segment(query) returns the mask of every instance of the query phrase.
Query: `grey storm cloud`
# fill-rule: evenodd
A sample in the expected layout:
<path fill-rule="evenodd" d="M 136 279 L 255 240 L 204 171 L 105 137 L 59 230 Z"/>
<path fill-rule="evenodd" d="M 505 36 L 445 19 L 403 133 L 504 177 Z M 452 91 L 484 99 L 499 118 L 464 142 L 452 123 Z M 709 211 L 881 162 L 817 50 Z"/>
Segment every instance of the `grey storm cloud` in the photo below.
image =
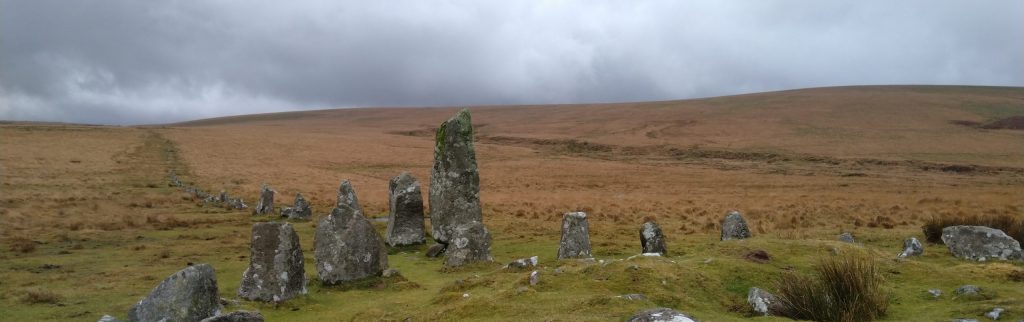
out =
<path fill-rule="evenodd" d="M 159 123 L 225 115 L 319 108 L 370 106 L 417 106 L 608 102 L 676 99 L 806 87 L 871 84 L 919 84 L 1024 85 L 1024 1 L 1015 1 L 382 1 L 271 1 L 0 0 L 0 119 L 124 124 Z"/>

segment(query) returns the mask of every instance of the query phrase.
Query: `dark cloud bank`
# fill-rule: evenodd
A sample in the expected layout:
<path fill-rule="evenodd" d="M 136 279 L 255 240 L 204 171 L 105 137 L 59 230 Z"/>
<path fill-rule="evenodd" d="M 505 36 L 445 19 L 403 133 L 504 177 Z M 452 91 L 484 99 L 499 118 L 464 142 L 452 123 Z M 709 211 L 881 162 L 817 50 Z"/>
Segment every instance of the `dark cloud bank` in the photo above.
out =
<path fill-rule="evenodd" d="M 1024 1 L 471 1 L 270 1 L 0 0 L 0 119 L 60 121 L 117 124 L 158 123 L 225 115 L 301 109 L 361 106 L 406 106 L 601 102 L 675 99 L 807 87 L 859 84 L 925 84 L 1024 85 Z"/>

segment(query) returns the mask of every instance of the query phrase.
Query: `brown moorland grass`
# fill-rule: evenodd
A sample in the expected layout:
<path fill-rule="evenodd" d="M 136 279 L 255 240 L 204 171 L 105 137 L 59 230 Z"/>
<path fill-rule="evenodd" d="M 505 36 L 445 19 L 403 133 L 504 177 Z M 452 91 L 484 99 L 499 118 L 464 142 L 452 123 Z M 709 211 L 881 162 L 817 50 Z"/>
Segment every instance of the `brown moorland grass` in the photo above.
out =
<path fill-rule="evenodd" d="M 811 271 L 819 259 L 852 247 L 861 247 L 895 289 L 885 320 L 942 320 L 963 316 L 981 317 L 980 307 L 1003 306 L 1009 320 L 1024 318 L 1024 295 L 1018 278 L 1024 267 L 1013 263 L 967 263 L 951 258 L 941 245 L 929 247 L 924 257 L 894 262 L 904 237 L 919 236 L 926 220 L 939 216 L 1020 215 L 1023 208 L 1024 131 L 974 129 L 950 123 L 954 120 L 986 121 L 1024 113 L 1020 88 L 907 87 L 856 87 L 803 90 L 684 101 L 574 106 L 473 107 L 484 217 L 493 235 L 495 264 L 442 272 L 439 262 L 423 258 L 423 247 L 393 250 L 388 262 L 402 271 L 405 281 L 371 280 L 352 288 L 326 288 L 315 284 L 311 238 L 315 223 L 296 223 L 305 252 L 311 294 L 278 306 L 247 302 L 227 308 L 261 310 L 271 321 L 358 320 L 623 320 L 635 311 L 657 305 L 675 307 L 709 320 L 742 321 L 746 288 L 767 286 L 787 271 Z M 166 184 L 168 169 L 207 191 L 225 190 L 253 204 L 261 183 L 270 183 L 278 192 L 278 204 L 289 204 L 297 191 L 312 202 L 316 216 L 327 214 L 340 180 L 350 178 L 368 215 L 386 215 L 388 179 L 408 169 L 427 187 L 433 144 L 431 130 L 454 113 L 452 108 L 420 109 L 403 108 L 316 111 L 223 118 L 162 127 L 135 128 L 0 124 L 0 243 L 0 295 L 0 320 L 94 320 L 103 314 L 121 315 L 165 277 L 189 263 L 209 262 L 216 268 L 222 296 L 231 299 L 247 262 L 250 224 L 265 219 L 199 202 Z M 606 264 L 555 262 L 561 213 L 575 210 L 588 211 L 595 255 Z M 667 236 L 672 255 L 665 258 L 630 258 L 641 249 L 635 231 L 647 216 L 656 217 Z M 722 244 L 716 240 L 721 218 L 731 208 L 743 212 L 755 238 Z M 511 259 L 540 255 L 542 284 L 522 289 L 525 275 L 502 272 L 499 267 Z M 923 290 L 939 287 L 947 293 L 967 282 L 993 290 L 997 297 L 973 301 L 927 298 Z M 58 304 L 25 305 L 17 295 L 32 289 L 53 290 L 65 299 Z M 862 246 L 842 245 L 833 240 L 842 231 L 853 231 Z M 760 263 L 743 258 L 753 250 L 765 250 L 770 260 Z M 16 240 L 36 246 L 29 254 L 10 250 Z M 649 300 L 628 302 L 617 295 L 643 292 Z"/>

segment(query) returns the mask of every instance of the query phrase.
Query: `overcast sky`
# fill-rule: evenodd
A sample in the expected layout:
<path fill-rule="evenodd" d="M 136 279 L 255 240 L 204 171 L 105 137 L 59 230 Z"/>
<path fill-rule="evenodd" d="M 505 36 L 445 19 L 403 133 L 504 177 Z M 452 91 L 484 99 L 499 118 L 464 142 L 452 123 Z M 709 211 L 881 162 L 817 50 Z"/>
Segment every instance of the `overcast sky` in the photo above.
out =
<path fill-rule="evenodd" d="M 0 119 L 123 124 L 158 123 L 236 114 L 342 107 L 612 102 L 676 99 L 821 86 L 872 84 L 958 84 L 1024 86 L 1024 1 L 887 1 L 682 1 L 262 1 L 198 0 L 166 1 L 108 0 L 0 0 Z"/>

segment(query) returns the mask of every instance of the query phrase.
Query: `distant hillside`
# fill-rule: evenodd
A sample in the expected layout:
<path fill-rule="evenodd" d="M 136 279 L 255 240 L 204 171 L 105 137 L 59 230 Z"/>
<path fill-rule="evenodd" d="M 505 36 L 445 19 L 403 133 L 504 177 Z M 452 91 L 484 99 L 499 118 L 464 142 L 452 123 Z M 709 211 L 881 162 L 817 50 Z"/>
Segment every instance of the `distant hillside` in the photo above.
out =
<path fill-rule="evenodd" d="M 611 104 L 550 105 L 470 107 L 479 137 L 509 141 L 522 140 L 567 140 L 611 146 L 644 147 L 651 146 L 684 148 L 695 147 L 777 153 L 794 153 L 844 158 L 863 158 L 957 162 L 1007 166 L 1024 166 L 1024 131 L 1009 129 L 1024 113 L 1024 88 L 1014 87 L 922 86 L 856 86 L 806 89 L 688 100 Z M 437 123 L 451 114 L 455 108 L 360 108 L 249 115 L 200 120 L 169 125 L 179 127 L 271 126 L 322 132 L 360 130 L 399 135 L 430 136 Z M 996 124 L 994 129 L 966 124 Z"/>

